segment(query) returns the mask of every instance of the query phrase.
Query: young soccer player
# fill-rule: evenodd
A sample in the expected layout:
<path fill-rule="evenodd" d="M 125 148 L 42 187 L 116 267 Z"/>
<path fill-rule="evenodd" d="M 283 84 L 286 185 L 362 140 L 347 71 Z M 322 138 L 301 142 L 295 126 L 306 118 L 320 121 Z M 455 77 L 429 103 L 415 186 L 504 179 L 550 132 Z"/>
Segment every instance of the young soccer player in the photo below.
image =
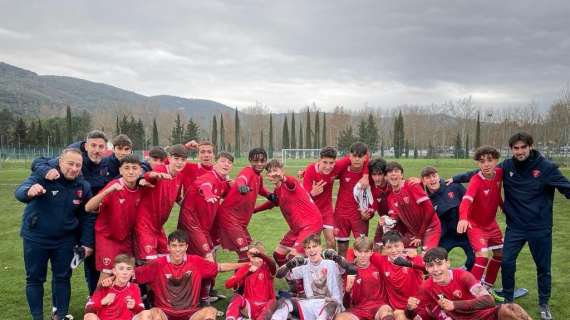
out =
<path fill-rule="evenodd" d="M 441 227 L 440 222 L 429 198 L 422 188 L 421 184 L 413 183 L 404 179 L 404 169 L 398 162 L 389 162 L 386 167 L 386 171 L 390 185 L 392 190 L 388 197 L 389 214 L 391 218 L 397 221 L 398 230 L 402 231 L 405 237 L 404 243 L 407 248 L 415 248 L 420 247 L 424 250 L 437 246 L 441 235 Z"/>
<path fill-rule="evenodd" d="M 320 158 L 318 162 L 308 164 L 303 173 L 303 186 L 309 194 L 321 212 L 323 223 L 323 233 L 328 248 L 335 248 L 336 246 L 334 235 L 334 219 L 332 195 L 334 180 L 337 179 L 340 173 L 347 169 L 351 162 L 349 157 L 344 157 L 336 161 L 337 155 L 337 150 L 333 147 L 325 147 L 320 150 Z M 366 168 L 365 166 L 363 177 L 359 183 L 364 184 L 364 180 L 368 177 Z"/>
<path fill-rule="evenodd" d="M 289 254 L 293 256 L 304 253 L 303 246 L 304 239 L 311 235 L 320 233 L 322 226 L 322 217 L 320 211 L 310 197 L 308 193 L 294 177 L 286 176 L 281 161 L 273 159 L 266 166 L 268 179 L 274 184 L 275 188 L 273 192 L 276 196 L 276 202 L 268 201 L 255 209 L 255 212 L 266 210 L 278 205 L 289 227 L 289 231 L 285 235 L 276 249 L 273 255 L 278 265 L 283 265 L 286 261 Z"/>
<path fill-rule="evenodd" d="M 422 183 L 428 194 L 437 213 L 441 223 L 442 234 L 438 245 L 449 251 L 456 247 L 462 248 L 467 258 L 465 262 L 465 268 L 470 271 L 475 260 L 474 252 L 465 234 L 457 234 L 457 226 L 459 219 L 459 207 L 462 199 L 465 193 L 465 188 L 459 183 L 454 183 L 446 185 L 444 179 L 441 179 L 436 168 L 429 166 L 422 169 L 421 174 Z"/>
<path fill-rule="evenodd" d="M 269 193 L 265 188 L 260 174 L 264 169 L 267 163 L 267 152 L 262 148 L 255 148 L 250 150 L 248 158 L 251 165 L 245 167 L 240 171 L 219 209 L 216 217 L 217 235 L 223 248 L 236 252 L 241 263 L 249 260 L 247 256 L 247 249 L 252 240 L 247 227 L 252 216 L 258 194 L 268 197 Z"/>
<path fill-rule="evenodd" d="M 460 269 L 450 269 L 450 263 L 446 250 L 440 247 L 429 250 L 424 256 L 425 266 L 431 277 L 421 285 L 419 293 L 409 298 L 406 309 L 406 315 L 408 319 L 434 319 L 441 320 L 448 319 L 465 320 L 469 319 L 488 320 L 530 320 L 530 317 L 523 308 L 515 303 L 495 305 L 494 299 L 474 276 L 470 272 Z"/>
<path fill-rule="evenodd" d="M 186 143 L 185 146 L 188 149 L 197 149 L 198 153 L 198 163 L 190 162 L 189 161 L 187 165 L 184 170 L 189 172 L 183 176 L 185 177 L 182 182 L 183 187 L 182 194 L 182 198 L 185 198 L 187 193 L 188 193 L 197 177 L 201 176 L 206 173 L 213 170 L 213 168 L 215 157 L 214 150 L 214 146 L 211 142 L 207 141 L 203 141 L 197 142 L 193 140 Z"/>
<path fill-rule="evenodd" d="M 99 287 L 94 293 L 87 306 L 90 311 L 84 315 L 84 320 L 135 320 L 152 319 L 142 315 L 138 314 L 144 310 L 144 306 L 141 300 L 141 294 L 138 285 L 129 281 L 134 274 L 135 260 L 132 256 L 124 254 L 119 254 L 114 259 L 114 263 L 112 268 L 112 272 L 114 279 L 112 286 L 106 287 Z"/>
<path fill-rule="evenodd" d="M 147 160 L 152 170 L 154 170 L 157 166 L 164 165 L 165 161 L 167 157 L 168 156 L 166 152 L 163 148 L 159 146 L 155 146 L 150 149 L 148 154 L 148 158 Z"/>
<path fill-rule="evenodd" d="M 134 255 L 134 245 L 133 241 L 135 222 L 136 224 L 138 206 L 141 200 L 141 192 L 137 185 L 137 180 L 141 173 L 141 168 L 140 161 L 137 156 L 131 155 L 127 155 L 122 157 L 119 169 L 121 177 L 112 181 L 108 184 L 95 196 L 88 201 L 85 207 L 86 211 L 98 213 L 95 225 L 96 261 L 96 268 L 101 273 L 100 277 L 106 277 L 112 273 L 112 263 L 115 257 L 119 254 L 123 254 Z"/>
<path fill-rule="evenodd" d="M 276 274 L 277 278 L 281 278 L 288 276 L 294 280 L 302 278 L 306 299 L 280 299 L 277 304 L 277 307 L 271 318 L 274 320 L 286 320 L 290 312 L 304 319 L 331 319 L 339 311 L 343 311 L 342 300 L 342 281 L 341 276 L 345 271 L 349 275 L 355 275 L 356 271 L 355 267 L 331 249 L 327 249 L 323 254 L 319 234 L 315 234 L 306 238 L 303 242 L 305 253 L 308 258 L 297 256 L 290 260 L 284 265 L 279 268 Z"/>
<path fill-rule="evenodd" d="M 109 156 L 104 158 L 102 161 L 106 163 L 109 168 L 109 173 L 110 177 L 115 178 L 119 177 L 120 173 L 119 171 L 120 163 L 121 159 L 128 155 L 132 155 L 132 147 L 133 145 L 131 139 L 127 135 L 123 134 L 119 134 L 113 138 L 111 142 L 113 146 L 113 154 Z"/>
<path fill-rule="evenodd" d="M 407 256 L 402 235 L 394 230 L 386 232 L 383 236 L 383 251 L 386 255 L 381 255 L 377 253 L 373 253 L 370 259 L 372 264 L 379 269 L 384 283 L 387 301 L 394 311 L 394 315 L 395 319 L 401 320 L 405 319 L 404 311 L 409 297 L 415 293 L 422 282 L 423 276 L 424 265 L 421 257 L 414 255 L 414 251 L 410 251 L 410 255 Z"/>
<path fill-rule="evenodd" d="M 350 166 L 339 174 L 340 184 L 334 212 L 335 226 L 335 237 L 337 241 L 338 254 L 345 257 L 348 246 L 351 232 L 355 239 L 362 234 L 366 236 L 368 233 L 368 226 L 369 220 L 372 216 L 368 211 L 361 212 L 359 206 L 354 197 L 354 189 L 363 176 L 364 172 L 365 162 L 368 151 L 366 144 L 357 142 L 350 146 L 350 153 L 349 157 L 351 162 Z"/>
<path fill-rule="evenodd" d="M 136 258 L 143 260 L 156 259 L 159 254 L 164 254 L 168 252 L 167 248 L 166 237 L 163 227 L 169 216 L 174 203 L 179 199 L 182 180 L 187 171 L 183 170 L 185 168 L 188 151 L 183 145 L 174 145 L 169 148 L 168 166 L 157 166 L 154 170 L 144 174 L 144 179 L 155 187 L 143 188 L 141 202 L 138 208 L 138 215 L 135 228 L 136 242 Z"/>
<path fill-rule="evenodd" d="M 227 280 L 225 284 L 226 288 L 235 290 L 243 294 L 235 293 L 227 308 L 226 315 L 227 320 L 247 319 L 260 320 L 265 319 L 269 314 L 275 302 L 275 295 L 273 285 L 273 281 L 276 271 L 276 266 L 274 261 L 265 254 L 265 250 L 263 244 L 258 241 L 250 245 L 248 251 L 249 263 L 237 270 L 235 274 Z"/>
<path fill-rule="evenodd" d="M 343 320 L 371 320 L 375 319 L 382 320 L 390 320 L 394 319 L 393 311 L 387 302 L 382 272 L 370 261 L 372 254 L 373 243 L 365 237 L 358 237 L 353 244 L 354 263 L 357 269 L 357 274 L 354 281 L 347 281 L 346 292 L 350 293 L 350 304 L 345 312 L 336 316 L 336 319 Z"/>
<path fill-rule="evenodd" d="M 474 157 L 480 167 L 480 172 L 471 178 L 466 192 L 461 202 L 459 210 L 460 218 L 457 227 L 457 233 L 466 233 L 469 241 L 475 252 L 475 262 L 471 271 L 477 280 L 481 281 L 486 288 L 490 290 L 493 286 L 500 268 L 502 259 L 503 236 L 496 220 L 496 214 L 498 207 L 502 205 L 501 189 L 503 176 L 502 169 L 497 166 L 500 154 L 494 147 L 484 146 L 476 150 Z M 492 259 L 488 259 L 489 250 L 493 252 Z"/>
<path fill-rule="evenodd" d="M 370 176 L 370 186 L 373 199 L 373 210 L 378 213 L 379 217 L 383 217 L 385 224 L 389 224 L 388 215 L 388 211 L 389 211 L 387 198 L 391 189 L 386 178 L 386 161 L 381 158 L 376 158 L 368 163 L 368 169 Z M 384 231 L 384 225 L 378 223 L 374 238 L 374 246 L 376 251 L 379 251 L 382 245 L 382 238 Z"/>

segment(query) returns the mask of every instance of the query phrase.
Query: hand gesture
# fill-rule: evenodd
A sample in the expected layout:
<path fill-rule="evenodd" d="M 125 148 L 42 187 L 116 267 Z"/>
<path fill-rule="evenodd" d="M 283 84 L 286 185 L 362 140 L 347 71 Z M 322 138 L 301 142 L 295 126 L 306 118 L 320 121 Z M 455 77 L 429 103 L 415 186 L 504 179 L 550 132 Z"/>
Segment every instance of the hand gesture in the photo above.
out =
<path fill-rule="evenodd" d="M 281 175 L 277 173 L 269 173 L 268 176 L 269 177 L 272 179 L 279 180 L 277 181 L 282 181 L 284 180 L 284 176 Z"/>
<path fill-rule="evenodd" d="M 358 182 L 358 184 L 361 189 L 365 189 L 369 187 L 369 179 L 368 175 L 364 175 Z"/>
<path fill-rule="evenodd" d="M 338 253 L 333 249 L 332 249 L 328 248 L 330 249 L 325 249 L 322 254 L 323 258 L 329 260 L 334 260 L 338 258 Z"/>
<path fill-rule="evenodd" d="M 255 265 L 251 264 L 249 268 L 249 272 L 253 272 L 252 273 L 258 270 L 259 267 Z"/>
<path fill-rule="evenodd" d="M 422 241 L 422 240 L 418 238 L 415 238 L 411 240 L 409 246 L 412 247 L 417 247 L 421 245 Z"/>
<path fill-rule="evenodd" d="M 46 173 L 45 178 L 47 180 L 55 180 L 59 178 L 60 176 L 60 174 L 58 170 L 54 168 L 52 169 L 51 169 Z"/>
<path fill-rule="evenodd" d="M 414 310 L 419 306 L 420 300 L 414 297 L 409 297 L 408 299 L 406 308 L 409 310 Z"/>
<path fill-rule="evenodd" d="M 412 263 L 407 259 L 401 256 L 397 256 L 392 262 L 396 265 L 406 267 L 412 267 Z"/>
<path fill-rule="evenodd" d="M 33 185 L 32 185 L 28 191 L 27 194 L 28 198 L 32 198 L 46 193 L 46 192 L 45 188 L 41 185 L 37 183 Z"/>
<path fill-rule="evenodd" d="M 126 304 L 128 309 L 133 309 L 135 306 L 135 301 L 131 296 L 127 296 L 126 299 Z"/>
<path fill-rule="evenodd" d="M 421 184 L 421 179 L 420 179 L 416 177 L 409 177 L 408 180 L 411 185 L 416 185 Z"/>
<path fill-rule="evenodd" d="M 119 191 L 123 189 L 123 185 L 121 183 L 117 182 L 115 183 L 108 188 L 110 194 L 111 193 L 117 191 Z"/>
<path fill-rule="evenodd" d="M 115 279 L 115 277 L 113 276 L 106 278 L 102 280 L 101 281 L 100 283 L 102 287 L 110 287 L 112 286 Z"/>
<path fill-rule="evenodd" d="M 439 306 L 445 311 L 453 311 L 454 309 L 454 305 L 453 301 L 450 300 L 445 298 L 446 297 L 441 297 L 438 301 Z"/>
<path fill-rule="evenodd" d="M 457 225 L 457 233 L 461 234 L 466 232 L 469 226 L 469 224 L 468 220 L 466 220 L 462 219 L 464 220 L 460 220 Z"/>
<path fill-rule="evenodd" d="M 159 172 L 151 172 L 150 175 L 153 178 L 158 180 L 165 179 L 172 179 L 172 176 L 170 174 Z"/>
<path fill-rule="evenodd" d="M 101 304 L 104 305 L 109 305 L 114 302 L 116 295 L 115 293 L 109 293 L 101 300 Z"/>
<path fill-rule="evenodd" d="M 151 183 L 148 181 L 144 179 L 140 179 L 138 182 L 138 185 L 142 187 L 147 187 L 154 188 L 155 186 Z"/>
<path fill-rule="evenodd" d="M 192 140 L 188 142 L 183 145 L 188 149 L 194 149 L 198 148 L 198 143 L 194 140 Z"/>
<path fill-rule="evenodd" d="M 324 187 L 327 183 L 326 181 L 322 180 L 321 180 L 317 182 L 315 181 L 313 181 L 312 186 L 312 188 L 310 192 L 311 196 L 317 196 L 323 192 L 324 191 Z"/>
<path fill-rule="evenodd" d="M 241 185 L 237 187 L 239 188 L 238 189 L 239 193 L 243 195 L 249 192 L 250 190 L 249 186 L 247 185 Z"/>
<path fill-rule="evenodd" d="M 450 179 L 446 179 L 445 182 L 447 186 L 448 186 L 454 182 L 453 178 L 448 178 Z"/>
<path fill-rule="evenodd" d="M 361 220 L 366 221 L 367 221 L 372 218 L 373 214 L 374 211 L 370 209 L 361 209 L 359 210 L 360 212 Z"/>

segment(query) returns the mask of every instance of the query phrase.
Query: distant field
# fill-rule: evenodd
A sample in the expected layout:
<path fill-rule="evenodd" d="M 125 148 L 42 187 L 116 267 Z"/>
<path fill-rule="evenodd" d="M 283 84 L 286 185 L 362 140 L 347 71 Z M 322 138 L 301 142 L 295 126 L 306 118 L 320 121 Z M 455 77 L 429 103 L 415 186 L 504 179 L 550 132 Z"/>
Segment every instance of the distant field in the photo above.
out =
<path fill-rule="evenodd" d="M 24 205 L 15 200 L 13 194 L 16 187 L 29 173 L 29 162 L 0 162 L 0 206 L 3 210 L 3 222 L 0 226 L 0 284 L 0 305 L 3 309 L 0 313 L 2 319 L 30 319 L 25 296 L 25 276 L 22 253 L 22 241 L 18 234 Z M 570 267 L 570 203 L 558 193 L 555 199 L 553 258 L 552 256 L 553 297 L 551 303 L 554 315 L 558 319 L 570 319 L 570 312 L 564 305 L 565 301 L 570 301 L 570 277 L 567 273 Z M 271 252 L 288 228 L 277 208 L 270 211 L 255 215 L 251 223 L 250 231 L 253 237 L 263 241 L 268 251 Z M 529 288 L 530 292 L 529 296 L 516 300 L 536 319 L 538 314 L 537 307 L 536 276 L 535 269 L 528 248 L 524 248 L 518 260 L 517 286 Z M 441 175 L 447 177 L 473 168 L 473 161 L 467 160 L 437 159 L 433 160 L 419 159 L 401 159 L 406 176 L 417 176 L 423 166 L 430 165 L 438 167 Z M 82 319 L 82 312 L 87 293 L 83 279 L 83 270 L 77 270 L 73 275 L 71 313 L 78 319 Z M 296 175 L 297 170 L 304 168 L 308 160 L 287 160 L 287 169 L 289 174 Z M 51 305 L 49 278 L 45 286 L 44 306 L 47 318 Z M 178 213 L 177 207 L 166 225 L 167 232 L 175 229 Z M 216 287 L 230 297 L 231 293 L 223 288 L 223 283 L 227 277 L 227 273 L 217 278 Z M 459 265 L 464 261 L 459 251 L 453 251 L 452 256 L 453 265 Z M 234 255 L 223 251 L 219 256 L 219 261 L 232 261 Z M 233 176 L 247 162 L 240 158 L 235 165 Z M 285 287 L 285 282 L 277 281 L 277 288 Z M 226 300 L 216 304 L 220 308 L 225 308 Z M 564 174 L 570 177 L 570 169 L 563 169 Z M 375 220 L 371 225 L 371 233 L 375 230 Z M 500 222 L 504 225 L 503 215 L 499 215 Z M 500 278 L 496 283 L 500 285 Z"/>

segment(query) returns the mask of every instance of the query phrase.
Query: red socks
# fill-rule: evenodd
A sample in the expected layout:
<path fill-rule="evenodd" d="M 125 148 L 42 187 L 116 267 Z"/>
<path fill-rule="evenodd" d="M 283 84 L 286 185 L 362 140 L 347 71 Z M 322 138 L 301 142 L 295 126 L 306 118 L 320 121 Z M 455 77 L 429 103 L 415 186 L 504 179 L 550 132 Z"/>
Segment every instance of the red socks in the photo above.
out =
<path fill-rule="evenodd" d="M 487 271 L 484 279 L 484 283 L 490 287 L 492 287 L 497 278 L 498 272 L 501 266 L 502 258 L 501 256 L 497 257 L 493 256 L 490 260 L 487 267 Z"/>
<path fill-rule="evenodd" d="M 481 281 L 485 272 L 487 266 L 488 260 L 488 258 L 484 257 L 476 257 L 475 260 L 474 265 L 471 271 L 471 272 L 475 277 L 478 281 Z"/>

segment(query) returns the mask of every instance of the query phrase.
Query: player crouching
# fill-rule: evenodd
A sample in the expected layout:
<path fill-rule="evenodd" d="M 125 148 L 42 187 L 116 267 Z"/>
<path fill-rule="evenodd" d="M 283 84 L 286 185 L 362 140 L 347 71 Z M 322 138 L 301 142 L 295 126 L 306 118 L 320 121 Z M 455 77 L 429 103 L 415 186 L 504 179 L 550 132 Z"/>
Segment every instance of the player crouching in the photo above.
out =
<path fill-rule="evenodd" d="M 496 305 L 494 299 L 484 287 L 470 272 L 460 269 L 451 269 L 447 251 L 440 247 L 429 250 L 423 257 L 430 277 L 422 285 L 416 297 L 409 297 L 406 312 L 407 319 L 449 319 L 464 320 L 468 319 L 489 320 L 526 320 L 531 319 L 522 307 L 514 303 Z"/>

